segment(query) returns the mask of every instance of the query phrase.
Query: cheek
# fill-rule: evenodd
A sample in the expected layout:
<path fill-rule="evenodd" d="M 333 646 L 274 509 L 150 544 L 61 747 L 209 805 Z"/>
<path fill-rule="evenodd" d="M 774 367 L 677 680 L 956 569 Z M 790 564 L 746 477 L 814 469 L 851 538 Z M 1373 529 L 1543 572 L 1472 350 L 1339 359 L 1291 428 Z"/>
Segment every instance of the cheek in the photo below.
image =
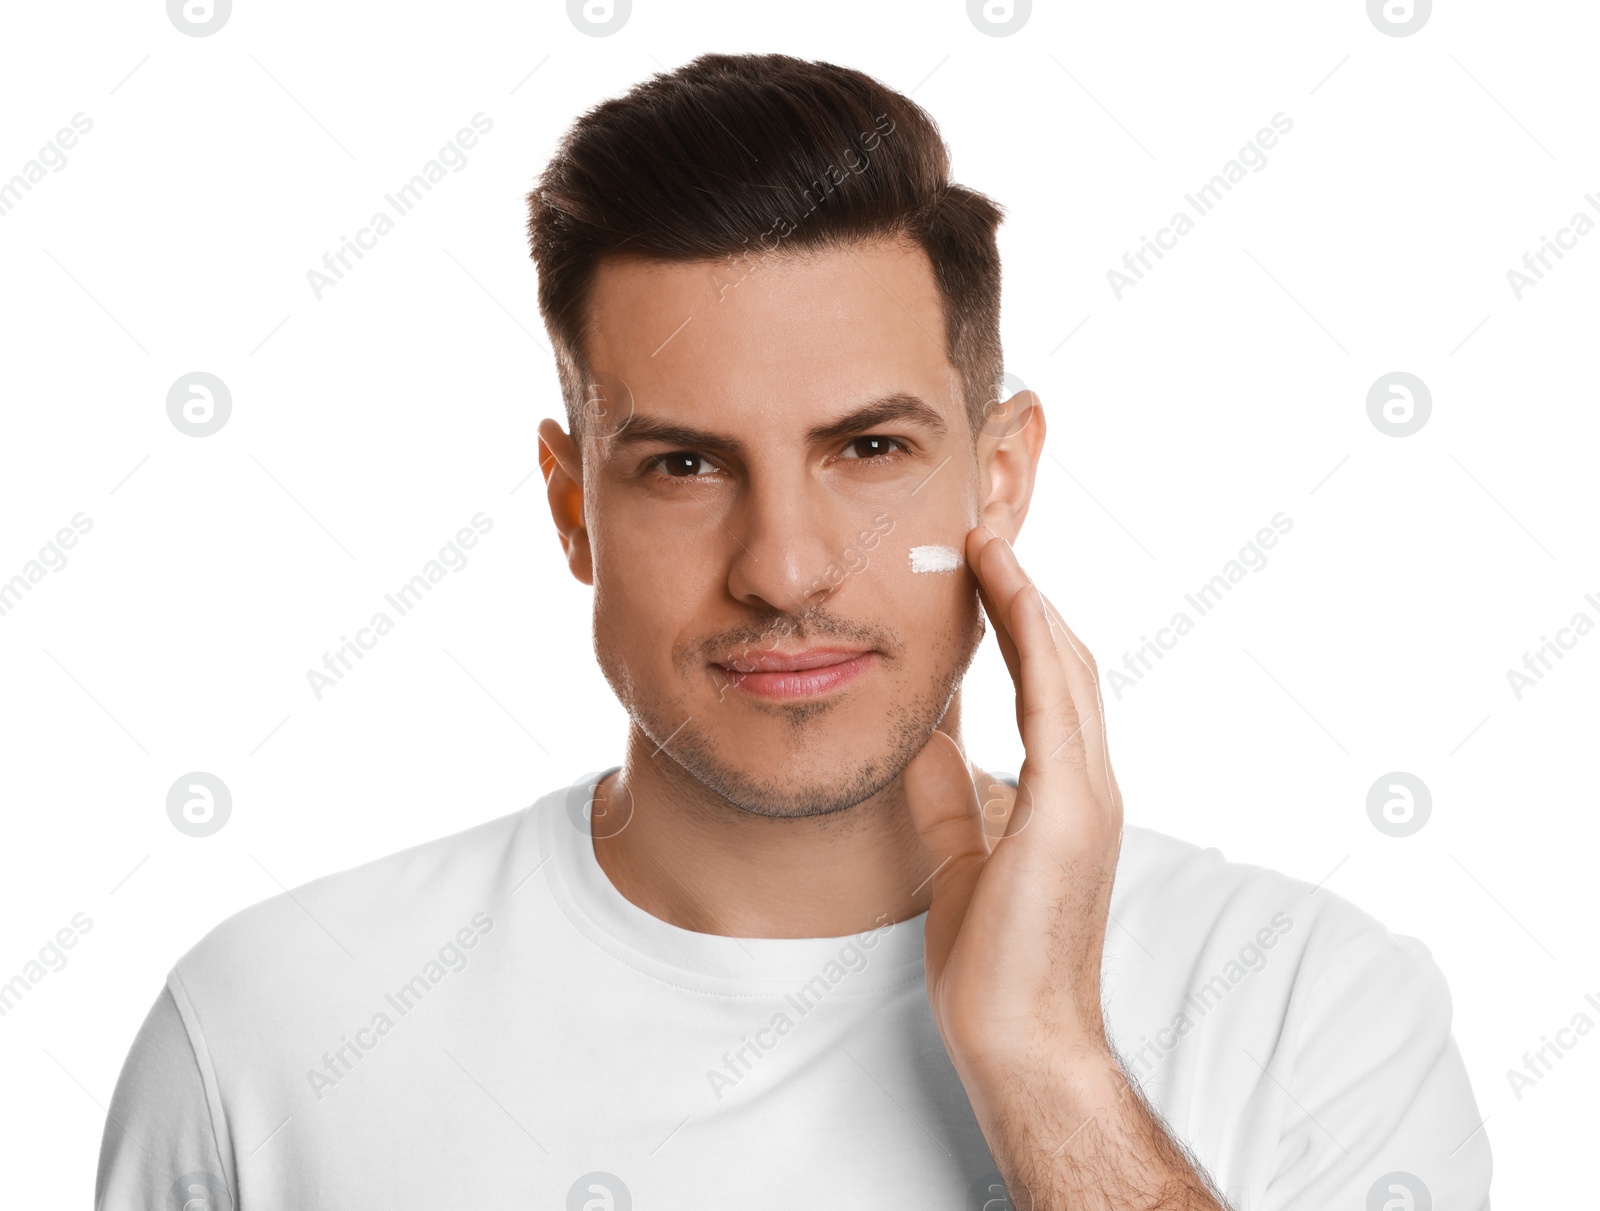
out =
<path fill-rule="evenodd" d="M 630 524 L 629 518 L 612 516 L 590 532 L 594 564 L 594 633 L 597 646 L 622 658 L 635 671 L 666 668 L 685 637 L 693 638 L 705 630 L 708 602 L 714 600 L 726 578 L 726 569 L 717 564 L 716 543 L 685 528 L 672 532 L 660 526 Z"/>
<path fill-rule="evenodd" d="M 693 579 L 693 570 L 678 553 L 650 540 L 637 528 L 621 525 L 603 527 L 590 534 L 594 561 L 594 608 L 596 635 L 601 642 L 632 650 L 654 645 L 657 634 L 671 629 L 673 619 L 687 607 L 683 603 Z"/>
<path fill-rule="evenodd" d="M 936 643 L 950 635 L 964 633 L 971 625 L 976 604 L 976 586 L 958 549 L 944 544 L 887 540 L 872 557 L 886 603 L 908 638 L 921 637 Z"/>

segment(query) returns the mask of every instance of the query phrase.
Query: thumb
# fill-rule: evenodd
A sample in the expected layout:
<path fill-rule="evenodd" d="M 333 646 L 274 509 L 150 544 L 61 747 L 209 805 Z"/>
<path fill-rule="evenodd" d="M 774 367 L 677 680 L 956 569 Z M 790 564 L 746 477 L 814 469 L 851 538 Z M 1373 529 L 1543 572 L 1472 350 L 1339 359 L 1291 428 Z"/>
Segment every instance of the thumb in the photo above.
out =
<path fill-rule="evenodd" d="M 981 811 L 965 758 L 955 740 L 936 729 L 927 743 L 905 768 L 903 781 L 910 819 L 924 842 L 928 857 L 933 899 L 926 924 L 927 942 L 934 953 L 945 954 L 953 941 L 989 851 L 984 832 Z"/>

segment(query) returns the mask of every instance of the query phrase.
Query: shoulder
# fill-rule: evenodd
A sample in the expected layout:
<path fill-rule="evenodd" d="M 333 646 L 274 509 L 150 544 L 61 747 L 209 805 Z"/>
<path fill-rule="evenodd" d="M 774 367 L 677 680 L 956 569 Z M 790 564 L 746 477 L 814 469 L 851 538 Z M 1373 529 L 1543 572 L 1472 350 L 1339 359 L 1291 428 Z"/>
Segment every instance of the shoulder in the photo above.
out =
<path fill-rule="evenodd" d="M 1360 1206 L 1376 1174 L 1403 1170 L 1425 1176 L 1437 1205 L 1483 1207 L 1492 1162 L 1465 1065 L 1451 1034 L 1453 1004 L 1446 977 L 1422 940 L 1393 932 L 1372 914 L 1326 887 L 1326 874 L 1315 884 L 1144 828 L 1126 826 L 1105 947 L 1108 1006 L 1132 1076 L 1149 1086 L 1212 1152 L 1229 1157 L 1230 1173 L 1262 1189 L 1270 1180 L 1274 1206 Z M 1255 1124 L 1274 1147 L 1256 1153 L 1219 1124 Z M 1205 1120 L 1187 1118 L 1198 1104 L 1206 1107 Z"/>
<path fill-rule="evenodd" d="M 543 799 L 533 806 L 302 884 L 245 908 L 215 926 L 178 960 L 168 981 L 178 996 L 226 992 L 236 999 L 251 990 L 262 993 L 291 986 L 309 986 L 398 954 L 412 954 L 418 945 L 437 947 L 528 872 L 514 869 L 515 856 L 525 856 L 530 869 L 538 863 L 532 826 Z"/>
<path fill-rule="evenodd" d="M 1310 968 L 1299 971 L 1300 982 L 1367 963 L 1431 961 L 1430 951 L 1417 939 L 1392 933 L 1377 917 L 1324 885 L 1332 869 L 1317 884 L 1259 865 L 1230 860 L 1216 847 L 1204 847 L 1145 827 L 1126 825 L 1111 908 L 1135 934 L 1140 924 L 1170 955 L 1232 952 L 1248 946 L 1293 955 Z"/>
<path fill-rule="evenodd" d="M 1205 1020 L 1214 1045 L 1269 1046 L 1302 1068 L 1316 1052 L 1336 1062 L 1341 1049 L 1353 1065 L 1363 1053 L 1375 1065 L 1402 1051 L 1436 1055 L 1449 1041 L 1454 1007 L 1446 978 L 1424 941 L 1392 931 L 1370 912 L 1326 887 L 1327 873 L 1315 883 L 1262 866 L 1228 860 L 1223 853 L 1144 828 L 1127 827 L 1107 933 L 1107 987 L 1172 1014 Z"/>

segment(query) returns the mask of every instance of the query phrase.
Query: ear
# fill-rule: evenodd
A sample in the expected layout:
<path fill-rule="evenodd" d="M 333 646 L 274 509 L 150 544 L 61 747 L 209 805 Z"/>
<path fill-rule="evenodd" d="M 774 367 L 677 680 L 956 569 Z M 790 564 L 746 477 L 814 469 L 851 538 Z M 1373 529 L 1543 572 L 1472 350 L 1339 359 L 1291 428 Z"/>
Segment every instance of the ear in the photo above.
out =
<path fill-rule="evenodd" d="M 1038 464 L 1047 432 L 1042 404 L 1035 393 L 1024 389 L 1000 405 L 993 405 L 976 445 L 980 472 L 980 497 L 979 520 L 1008 541 L 1015 541 L 1029 508 Z"/>
<path fill-rule="evenodd" d="M 539 465 L 546 482 L 548 503 L 570 570 L 576 579 L 587 585 L 593 585 L 592 554 L 585 521 L 582 470 L 578 449 L 572 438 L 553 419 L 546 419 L 540 424 L 538 449 Z"/>

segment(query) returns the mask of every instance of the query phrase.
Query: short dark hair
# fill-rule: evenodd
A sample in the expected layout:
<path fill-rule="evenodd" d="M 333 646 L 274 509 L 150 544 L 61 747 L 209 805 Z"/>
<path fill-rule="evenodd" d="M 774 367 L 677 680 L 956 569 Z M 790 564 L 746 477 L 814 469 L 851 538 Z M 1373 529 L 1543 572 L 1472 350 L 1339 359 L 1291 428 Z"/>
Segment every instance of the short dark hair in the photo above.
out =
<path fill-rule="evenodd" d="M 995 232 L 1004 211 L 988 197 L 949 180 L 949 154 L 931 117 L 908 98 L 858 70 L 777 54 L 705 54 L 595 107 L 573 123 L 529 197 L 528 236 L 539 279 L 539 305 L 554 348 L 570 430 L 578 436 L 593 376 L 585 354 L 586 323 L 598 264 L 611 254 L 679 262 L 728 259 L 736 273 L 740 259 L 769 253 L 838 247 L 875 237 L 907 238 L 922 248 L 931 263 L 944 311 L 946 354 L 963 377 L 966 408 L 974 435 L 999 390 L 1003 367 L 999 332 L 1000 264 Z"/>

